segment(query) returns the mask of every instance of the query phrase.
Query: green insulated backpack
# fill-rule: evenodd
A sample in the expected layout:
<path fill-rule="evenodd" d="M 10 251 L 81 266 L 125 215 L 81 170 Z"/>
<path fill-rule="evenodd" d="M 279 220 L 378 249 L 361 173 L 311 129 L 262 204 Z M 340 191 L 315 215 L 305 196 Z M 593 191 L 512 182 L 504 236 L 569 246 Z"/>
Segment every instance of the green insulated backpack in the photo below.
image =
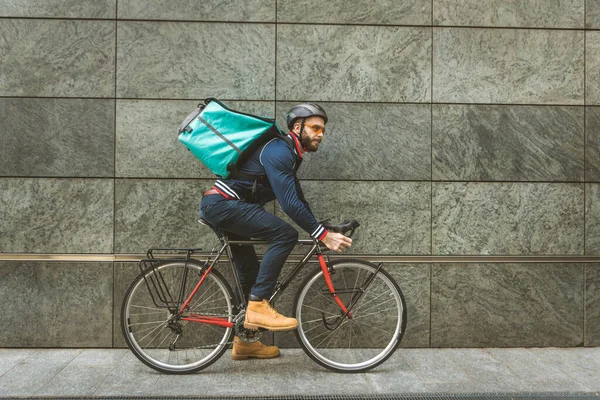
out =
<path fill-rule="evenodd" d="M 209 98 L 199 105 L 183 122 L 178 128 L 179 140 L 207 167 L 216 175 L 224 180 L 237 171 L 238 166 L 259 146 L 274 138 L 283 136 L 274 119 L 267 118 L 232 110 L 217 99 Z"/>

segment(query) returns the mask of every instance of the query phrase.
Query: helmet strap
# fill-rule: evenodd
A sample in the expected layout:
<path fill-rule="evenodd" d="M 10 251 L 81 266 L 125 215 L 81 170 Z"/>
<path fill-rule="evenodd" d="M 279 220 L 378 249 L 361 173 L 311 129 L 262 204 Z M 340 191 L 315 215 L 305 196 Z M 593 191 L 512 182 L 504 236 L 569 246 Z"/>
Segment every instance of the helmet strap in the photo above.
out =
<path fill-rule="evenodd" d="M 304 118 L 302 119 L 301 128 L 299 134 L 300 139 L 302 139 L 302 135 L 304 128 L 305 124 L 305 120 Z"/>
<path fill-rule="evenodd" d="M 305 123 L 306 118 L 303 118 L 302 121 L 301 127 L 299 135 L 300 142 L 304 151 L 310 152 L 302 143 L 302 134 L 304 129 Z"/>

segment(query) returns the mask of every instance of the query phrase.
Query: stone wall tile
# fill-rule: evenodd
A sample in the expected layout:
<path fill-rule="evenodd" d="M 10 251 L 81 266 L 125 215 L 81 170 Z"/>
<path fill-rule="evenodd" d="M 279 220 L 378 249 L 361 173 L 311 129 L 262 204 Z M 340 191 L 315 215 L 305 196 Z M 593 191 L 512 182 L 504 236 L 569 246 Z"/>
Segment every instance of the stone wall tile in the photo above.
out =
<path fill-rule="evenodd" d="M 30 0 L 26 1 L 18 0 L 0 0 L 0 17 L 47 17 L 70 18 L 115 18 L 116 6 L 116 0 Z"/>
<path fill-rule="evenodd" d="M 0 222 L 0 252 L 49 253 L 111 253 L 113 249 L 113 181 L 102 179 L 56 179 L 6 178 L 0 180 Z"/>
<path fill-rule="evenodd" d="M 52 99 L 6 98 L 0 100 L 0 143 L 0 174 L 7 176 L 43 176 L 114 177 L 114 100 L 92 99 Z"/>
<path fill-rule="evenodd" d="M 429 101 L 431 84 L 431 28 L 367 26 L 312 26 L 308 31 L 304 25 L 280 25 L 277 34 L 277 99 L 293 101 L 307 99 L 315 101 L 422 102 Z M 304 62 L 298 62 L 298 57 L 302 57 Z"/>
<path fill-rule="evenodd" d="M 573 264 L 435 264 L 432 273 L 432 326 L 432 347 L 534 347 L 557 346 L 582 346 L 583 339 L 583 265 Z"/>
<path fill-rule="evenodd" d="M 407 323 L 406 332 L 401 345 L 403 347 L 429 347 L 431 331 L 430 326 L 430 304 L 431 294 L 430 290 L 431 272 L 431 268 L 430 264 L 394 264 L 383 264 L 386 271 L 390 273 L 400 288 L 404 296 L 407 307 Z"/>
<path fill-rule="evenodd" d="M 0 96 L 99 97 L 114 97 L 115 59 L 115 23 L 111 21 L 55 20 L 19 19 L 2 19 L 0 23 L 0 52 L 3 56 L 0 60 L 0 68 L 2 75 L 0 82 Z"/>
<path fill-rule="evenodd" d="M 489 255 L 583 255 L 583 184 L 520 183 L 433 183 L 433 255 L 461 255 L 466 254 Z"/>
<path fill-rule="evenodd" d="M 117 80 L 117 93 L 119 97 L 136 98 L 185 98 L 196 99 L 210 97 L 255 100 L 273 99 L 274 94 L 275 30 L 274 25 L 260 24 L 234 24 L 174 22 L 118 22 Z"/>
<path fill-rule="evenodd" d="M 585 254 L 590 255 L 600 255 L 600 184 L 586 184 L 585 217 Z"/>
<path fill-rule="evenodd" d="M 112 340 L 112 263 L 24 262 L 0 262 L 0 303 L 5 305 L 0 326 L 0 346 L 5 347 L 111 347 Z"/>
<path fill-rule="evenodd" d="M 498 29 L 434 28 L 433 39 L 434 46 L 433 57 L 433 102 L 537 104 L 558 104 L 575 105 L 584 103 L 584 35 L 582 31 Z"/>
<path fill-rule="evenodd" d="M 351 2 L 340 0 L 330 0 L 326 2 L 315 0 L 277 0 L 277 22 L 306 23 L 369 24 L 384 25 L 400 25 L 404 24 L 415 25 L 429 25 L 431 21 L 431 0 L 355 0 Z"/>
<path fill-rule="evenodd" d="M 440 180 L 563 181 L 583 181 L 584 167 L 584 108 L 580 107 L 453 105 L 433 105 L 433 179 Z"/>
<path fill-rule="evenodd" d="M 215 181 L 191 180 L 157 180 L 117 179 L 115 183 L 116 198 L 115 243 L 115 253 L 144 253 L 151 247 L 171 247 L 202 248 L 208 252 L 218 241 L 216 235 L 208 228 L 198 223 L 199 213 L 199 206 L 203 192 L 209 188 Z"/>
<path fill-rule="evenodd" d="M 600 182 L 600 108 L 592 107 L 586 107 L 586 151 L 585 158 L 586 156 L 585 177 L 587 182 L 593 181 L 596 182 Z"/>
<path fill-rule="evenodd" d="M 596 0 L 586 0 L 586 29 L 600 29 L 600 3 Z"/>
<path fill-rule="evenodd" d="M 145 0 L 120 0 L 118 4 L 119 18 L 130 19 L 203 21 L 269 22 L 275 22 L 276 0 L 205 0 L 201 1 L 193 0 L 179 0 L 175 2 L 164 0 L 155 0 L 150 2 Z"/>
<path fill-rule="evenodd" d="M 600 32 L 596 31 L 588 31 L 586 34 L 586 46 L 585 50 L 586 64 L 586 104 L 593 105 L 600 105 L 600 91 L 599 87 L 600 83 Z"/>
<path fill-rule="evenodd" d="M 600 346 L 600 264 L 597 263 L 593 264 L 586 264 L 585 300 L 585 346 Z"/>
<path fill-rule="evenodd" d="M 434 0 L 433 13 L 434 25 L 502 27 L 552 28 L 582 29 L 584 22 L 584 0 L 529 0 L 525 2 L 517 0 Z"/>
<path fill-rule="evenodd" d="M 114 288 L 113 293 L 113 347 L 118 348 L 128 348 L 123 337 L 120 319 L 124 297 L 130 285 L 140 272 L 138 267 L 138 263 L 128 262 L 114 262 L 114 279 L 113 284 Z"/>

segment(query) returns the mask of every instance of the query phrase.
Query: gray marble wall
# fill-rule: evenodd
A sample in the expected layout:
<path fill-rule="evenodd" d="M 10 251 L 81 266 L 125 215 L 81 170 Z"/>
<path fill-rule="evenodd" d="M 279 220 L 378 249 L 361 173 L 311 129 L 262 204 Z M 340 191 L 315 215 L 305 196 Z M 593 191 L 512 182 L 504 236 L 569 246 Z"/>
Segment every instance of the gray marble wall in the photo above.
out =
<path fill-rule="evenodd" d="M 331 116 L 320 152 L 306 155 L 299 177 L 318 219 L 358 218 L 361 222 L 351 254 L 368 256 L 600 256 L 600 2 L 596 0 L 352 0 L 181 0 L 0 0 L 0 254 L 138 254 L 153 246 L 213 247 L 215 235 L 196 223 L 200 194 L 212 184 L 213 176 L 177 140 L 175 129 L 201 98 L 219 97 L 233 108 L 278 119 L 283 127 L 286 110 L 299 101 L 320 101 Z M 425 263 L 388 265 L 408 296 L 409 324 L 405 346 L 600 346 L 599 263 Z M 0 328 L 0 346 L 121 346 L 116 318 L 124 286 L 135 269 L 125 263 L 26 262 L 1 261 L 0 305 L 19 304 L 1 319 L 12 321 Z M 100 313 L 94 324 L 81 328 L 90 313 Z M 278 205 L 271 202 L 266 208 L 286 219 Z M 283 346 L 292 345 L 284 334 L 273 339 Z"/>

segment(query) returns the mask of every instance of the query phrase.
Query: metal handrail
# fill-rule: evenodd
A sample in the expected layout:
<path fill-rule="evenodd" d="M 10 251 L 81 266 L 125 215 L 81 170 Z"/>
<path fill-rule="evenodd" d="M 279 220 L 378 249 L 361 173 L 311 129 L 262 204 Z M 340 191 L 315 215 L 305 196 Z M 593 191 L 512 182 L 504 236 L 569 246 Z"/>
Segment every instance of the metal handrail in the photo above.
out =
<path fill-rule="evenodd" d="M 336 258 L 363 258 L 372 262 L 397 263 L 600 263 L 600 255 L 385 255 L 363 254 L 331 254 Z M 64 262 L 137 262 L 146 257 L 146 253 L 132 253 L 120 254 L 116 253 L 104 254 L 50 253 L 0 253 L 0 261 L 31 261 Z M 193 258 L 199 260 L 205 260 L 211 253 L 207 251 L 194 253 Z M 288 261 L 298 261 L 302 258 L 303 254 L 291 254 Z M 223 255 L 222 261 L 228 261 L 227 255 Z"/>

